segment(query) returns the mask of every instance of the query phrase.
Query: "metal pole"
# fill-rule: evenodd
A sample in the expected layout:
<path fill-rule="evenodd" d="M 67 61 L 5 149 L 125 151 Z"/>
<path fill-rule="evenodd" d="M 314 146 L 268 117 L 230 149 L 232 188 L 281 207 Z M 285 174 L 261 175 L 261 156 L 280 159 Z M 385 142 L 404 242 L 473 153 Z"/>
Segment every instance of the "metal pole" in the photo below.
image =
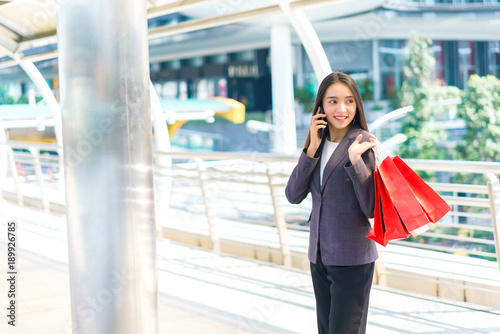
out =
<path fill-rule="evenodd" d="M 15 188 L 16 190 L 17 202 L 19 206 L 23 206 L 24 204 L 24 198 L 21 187 L 19 177 L 19 175 L 16 164 L 13 150 L 11 146 L 7 146 L 7 153 L 10 166 L 12 175 L 13 177 Z"/>
<path fill-rule="evenodd" d="M 281 208 L 280 197 L 281 192 L 278 192 L 272 182 L 271 169 L 270 163 L 266 163 L 266 171 L 268 179 L 268 184 L 270 189 L 273 206 L 275 224 L 277 229 L 278 234 L 280 243 L 280 250 L 282 255 L 283 261 L 283 265 L 290 267 L 292 266 L 292 258 L 290 246 L 288 241 L 286 220 Z"/>
<path fill-rule="evenodd" d="M 200 187 L 204 203 L 205 210 L 209 231 L 210 238 L 212 245 L 212 250 L 215 252 L 220 253 L 221 249 L 221 244 L 220 239 L 215 221 L 214 213 L 213 212 L 211 202 L 209 197 L 210 195 L 206 188 L 207 184 L 207 176 L 205 172 L 206 168 L 203 162 L 200 158 L 195 158 L 195 163 L 196 161 L 198 175 L 199 177 Z"/>
<path fill-rule="evenodd" d="M 50 205 L 49 200 L 45 191 L 43 181 L 43 173 L 41 167 L 40 159 L 38 150 L 34 147 L 29 147 L 29 150 L 31 154 L 33 162 L 33 166 L 37 180 L 38 185 L 40 190 L 40 197 L 42 204 L 42 206 L 45 212 L 49 212 L 50 210 Z"/>
<path fill-rule="evenodd" d="M 58 33 L 64 144 L 64 164 L 66 179 L 66 207 L 68 226 L 69 260 L 73 327 L 73 332 L 89 334 L 121 334 L 158 333 L 158 297 L 151 130 L 146 4 L 145 0 L 115 0 L 103 1 L 72 0 L 58 2 Z"/>
<path fill-rule="evenodd" d="M 490 207 L 492 222 L 492 226 L 494 234 L 495 245 L 495 249 L 497 257 L 497 264 L 500 271 L 500 211 L 498 203 L 500 202 L 500 182 L 497 176 L 487 172 L 486 176 L 488 180 L 488 187 L 490 203 Z"/>

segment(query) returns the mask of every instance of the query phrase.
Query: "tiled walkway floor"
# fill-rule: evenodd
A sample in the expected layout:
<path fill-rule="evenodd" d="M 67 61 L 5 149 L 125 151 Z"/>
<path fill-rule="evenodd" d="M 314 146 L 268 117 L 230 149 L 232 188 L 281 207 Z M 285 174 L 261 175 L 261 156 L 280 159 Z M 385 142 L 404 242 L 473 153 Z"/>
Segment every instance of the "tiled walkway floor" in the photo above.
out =
<path fill-rule="evenodd" d="M 255 261 L 217 254 L 204 250 L 163 240 L 158 242 L 159 294 L 160 333 L 187 334 L 266 333 L 312 333 L 316 332 L 314 301 L 309 273 Z M 13 206 L 17 211 L 9 211 L 10 205 L 0 203 L 0 259 L 6 258 L 5 231 L 7 219 L 17 218 L 20 228 L 18 240 L 20 249 L 18 254 L 19 276 L 18 288 L 19 293 L 17 327 L 8 326 L 5 312 L 0 313 L 0 333 L 55 334 L 71 333 L 71 322 L 65 222 L 64 217 L 46 214 Z M 500 333 L 500 311 L 469 304 L 374 287 L 372 291 L 368 329 L 367 333 L 472 333 Z M 0 279 L 0 305 L 3 310 L 7 302 L 5 279 Z M 0 261 L 1 278 L 7 274 Z"/>

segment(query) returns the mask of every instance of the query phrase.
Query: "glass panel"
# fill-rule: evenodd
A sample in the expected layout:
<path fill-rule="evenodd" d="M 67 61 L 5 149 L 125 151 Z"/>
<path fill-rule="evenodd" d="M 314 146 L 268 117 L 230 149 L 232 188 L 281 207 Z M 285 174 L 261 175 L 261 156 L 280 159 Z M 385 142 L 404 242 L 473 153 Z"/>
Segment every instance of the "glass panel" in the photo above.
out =
<path fill-rule="evenodd" d="M 489 73 L 494 75 L 500 78 L 500 42 L 489 42 L 488 45 L 489 67 Z"/>
<path fill-rule="evenodd" d="M 459 88 L 466 88 L 467 82 L 470 75 L 476 73 L 475 64 L 474 42 L 464 41 L 460 41 L 458 45 L 459 61 Z"/>
<path fill-rule="evenodd" d="M 443 83 L 445 82 L 444 67 L 445 62 L 444 57 L 444 42 L 442 41 L 435 41 L 432 43 L 434 44 L 429 47 L 429 52 L 436 60 L 435 71 L 433 75 L 433 79 L 439 82 Z"/>
<path fill-rule="evenodd" d="M 395 99 L 395 90 L 400 87 L 401 87 L 403 76 L 402 70 L 405 64 L 406 41 L 402 40 L 381 40 L 379 43 L 379 55 L 382 91 L 382 99 Z"/>

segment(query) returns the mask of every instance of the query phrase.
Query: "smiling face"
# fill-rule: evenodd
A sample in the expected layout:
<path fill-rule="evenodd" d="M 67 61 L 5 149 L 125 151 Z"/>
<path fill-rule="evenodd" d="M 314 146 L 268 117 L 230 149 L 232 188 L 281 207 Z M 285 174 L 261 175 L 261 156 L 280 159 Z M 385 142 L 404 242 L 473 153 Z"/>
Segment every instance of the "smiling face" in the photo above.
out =
<path fill-rule="evenodd" d="M 330 85 L 327 89 L 323 98 L 323 107 L 327 119 L 330 136 L 329 140 L 336 142 L 340 141 L 348 131 L 356 113 L 356 104 L 354 95 L 349 87 L 342 82 L 337 82 Z"/>

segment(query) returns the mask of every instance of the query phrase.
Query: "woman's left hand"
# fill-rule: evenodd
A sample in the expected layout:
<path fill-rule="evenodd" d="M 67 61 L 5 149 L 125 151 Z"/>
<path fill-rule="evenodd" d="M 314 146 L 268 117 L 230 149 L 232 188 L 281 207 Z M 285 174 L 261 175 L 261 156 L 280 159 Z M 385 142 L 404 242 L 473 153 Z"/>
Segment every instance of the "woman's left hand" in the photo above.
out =
<path fill-rule="evenodd" d="M 373 148 L 377 145 L 378 141 L 376 137 L 374 135 L 370 134 L 370 140 L 365 142 L 360 142 L 362 138 L 362 135 L 360 134 L 351 145 L 348 150 L 349 158 L 351 162 L 352 166 L 353 165 L 360 159 L 362 154 L 368 150 Z"/>

